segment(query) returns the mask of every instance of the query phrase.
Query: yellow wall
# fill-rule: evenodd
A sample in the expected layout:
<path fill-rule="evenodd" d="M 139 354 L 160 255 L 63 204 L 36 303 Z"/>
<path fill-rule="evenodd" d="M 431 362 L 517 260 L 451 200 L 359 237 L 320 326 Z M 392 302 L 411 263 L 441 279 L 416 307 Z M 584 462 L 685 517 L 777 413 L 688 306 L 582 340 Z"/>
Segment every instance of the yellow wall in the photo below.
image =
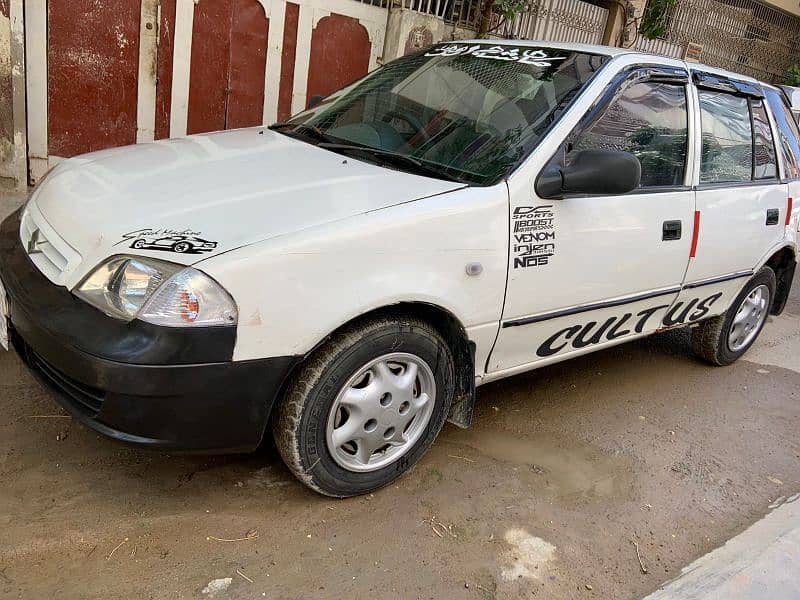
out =
<path fill-rule="evenodd" d="M 800 16 L 800 0 L 764 0 L 765 4 L 771 5 L 784 11 L 795 15 Z M 800 35 L 800 32 L 797 33 Z"/>

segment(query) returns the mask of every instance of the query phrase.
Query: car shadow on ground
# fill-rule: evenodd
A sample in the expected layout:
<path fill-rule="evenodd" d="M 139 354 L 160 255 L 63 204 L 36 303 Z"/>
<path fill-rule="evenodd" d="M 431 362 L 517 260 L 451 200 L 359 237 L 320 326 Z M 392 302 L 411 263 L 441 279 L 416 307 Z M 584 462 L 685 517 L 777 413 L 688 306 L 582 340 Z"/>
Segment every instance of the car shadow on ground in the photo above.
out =
<path fill-rule="evenodd" d="M 0 523 L 5 535 L 0 560 L 10 581 L 26 582 L 22 589 L 34 598 L 61 587 L 91 598 L 90 589 L 135 589 L 137 597 L 158 596 L 166 580 L 184 597 L 195 595 L 213 578 L 233 574 L 232 597 L 252 597 L 252 588 L 234 569 L 271 586 L 263 588 L 272 597 L 311 597 L 323 587 L 330 597 L 358 596 L 364 581 L 376 590 L 397 590 L 393 597 L 453 597 L 455 588 L 494 590 L 483 598 L 529 596 L 535 589 L 547 597 L 570 598 L 588 582 L 603 597 L 633 597 L 651 590 L 697 556 L 758 517 L 782 489 L 800 480 L 800 470 L 791 451 L 774 451 L 794 445 L 800 410 L 791 399 L 800 383 L 797 373 L 742 361 L 729 368 L 711 368 L 692 358 L 688 331 L 670 331 L 479 387 L 475 423 L 468 431 L 447 424 L 429 452 L 411 472 L 376 494 L 340 501 L 320 496 L 295 479 L 283 465 L 269 436 L 254 454 L 222 456 L 186 455 L 148 451 L 116 443 L 67 418 L 13 354 L 0 354 L 0 393 L 7 415 L 0 427 Z M 533 543 L 556 548 L 553 558 L 524 570 L 509 567 L 510 554 Z M 636 538 L 651 574 L 641 574 L 630 540 Z M 453 527 L 441 538 L 430 528 L 433 517 Z M 106 557 L 127 538 L 126 555 Z"/>
<path fill-rule="evenodd" d="M 573 400 L 571 390 L 564 390 L 562 382 L 592 376 L 599 368 L 612 377 L 625 378 L 631 364 L 641 365 L 645 373 L 649 370 L 656 372 L 664 368 L 660 363 L 666 358 L 684 360 L 693 365 L 698 364 L 691 354 L 689 331 L 684 329 L 670 331 L 559 363 L 479 387 L 477 391 L 476 412 L 476 425 L 480 424 L 481 416 L 489 410 L 504 410 L 521 395 L 529 396 L 528 410 L 534 410 L 538 399 L 558 396 L 561 402 L 568 404 Z M 219 455 L 173 452 L 169 453 L 126 445 L 93 433 L 79 423 L 70 421 L 68 436 L 80 437 L 91 455 L 124 457 L 128 475 L 134 480 L 160 480 L 164 491 L 174 494 L 197 476 L 216 474 L 221 480 L 230 481 L 269 468 L 271 477 L 283 480 L 283 485 L 294 487 L 302 495 L 316 497 L 315 493 L 299 485 L 284 466 L 268 426 L 261 444 L 253 453 Z M 51 402 L 50 412 L 62 412 L 55 402 L 49 399 L 45 390 L 41 389 L 41 395 Z M 447 424 L 442 434 L 443 440 L 459 429 Z M 32 380 L 29 385 L 38 386 Z M 527 418 L 523 413 L 520 420 Z"/>

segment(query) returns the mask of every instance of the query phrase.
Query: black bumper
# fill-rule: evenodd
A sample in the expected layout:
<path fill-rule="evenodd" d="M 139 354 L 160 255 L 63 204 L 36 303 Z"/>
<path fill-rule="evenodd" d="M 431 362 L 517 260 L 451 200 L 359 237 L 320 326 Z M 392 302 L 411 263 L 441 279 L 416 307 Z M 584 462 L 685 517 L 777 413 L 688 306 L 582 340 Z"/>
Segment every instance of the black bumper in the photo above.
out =
<path fill-rule="evenodd" d="M 26 365 L 73 417 L 103 434 L 122 441 L 170 450 L 229 452 L 253 450 L 261 443 L 272 407 L 285 380 L 298 359 L 290 356 L 250 361 L 232 362 L 236 328 L 160 328 L 138 321 L 127 323 L 108 317 L 45 278 L 27 256 L 19 239 L 19 213 L 15 213 L 0 226 L 0 276 L 7 293 L 11 310 L 10 333 L 12 343 Z"/>

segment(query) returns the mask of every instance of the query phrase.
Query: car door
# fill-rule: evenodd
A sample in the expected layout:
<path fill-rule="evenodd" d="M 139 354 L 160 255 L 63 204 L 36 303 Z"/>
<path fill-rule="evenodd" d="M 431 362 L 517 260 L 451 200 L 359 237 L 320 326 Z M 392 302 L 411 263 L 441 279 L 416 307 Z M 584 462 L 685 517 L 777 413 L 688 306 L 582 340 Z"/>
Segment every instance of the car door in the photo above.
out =
<path fill-rule="evenodd" d="M 677 303 L 682 305 L 684 310 L 694 310 L 691 303 L 702 304 L 710 310 L 703 311 L 702 318 L 723 312 L 758 265 L 766 259 L 784 237 L 788 204 L 788 186 L 779 179 L 776 148 L 761 86 L 697 70 L 693 76 L 696 86 L 696 104 L 699 116 L 699 173 L 696 196 L 695 239 L 683 291 Z"/>
<path fill-rule="evenodd" d="M 658 328 L 681 287 L 690 250 L 694 195 L 686 166 L 692 152 L 688 133 L 694 119 L 688 108 L 688 73 L 682 67 L 631 67 L 618 73 L 597 101 L 589 106 L 576 105 L 575 127 L 564 132 L 554 158 L 567 164 L 582 149 L 618 149 L 636 154 L 642 166 L 641 186 L 626 195 L 566 195 L 563 199 L 547 200 L 536 195 L 532 181 L 547 165 L 548 156 L 510 183 L 510 250 L 506 301 L 499 335 L 487 368 L 488 373 L 523 370 L 539 363 L 552 362 L 653 331 Z"/>

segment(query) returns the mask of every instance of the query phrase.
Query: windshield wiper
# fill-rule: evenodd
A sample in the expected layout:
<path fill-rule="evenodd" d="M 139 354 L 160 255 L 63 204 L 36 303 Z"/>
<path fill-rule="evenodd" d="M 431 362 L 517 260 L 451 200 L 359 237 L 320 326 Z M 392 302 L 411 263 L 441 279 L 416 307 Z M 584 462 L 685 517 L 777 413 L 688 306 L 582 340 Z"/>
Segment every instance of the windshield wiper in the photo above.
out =
<path fill-rule="evenodd" d="M 456 177 L 442 173 L 435 163 L 397 152 L 393 151 L 353 144 L 349 144 L 328 142 L 323 142 L 317 145 L 322 148 L 337 151 L 352 151 L 361 152 L 383 160 L 383 162 L 397 164 L 401 164 L 412 167 L 416 170 L 438 178 L 456 182 L 463 182 Z"/>
<path fill-rule="evenodd" d="M 302 123 L 298 124 L 290 122 L 280 122 L 269 126 L 268 129 L 278 131 L 291 128 L 298 134 L 307 137 L 311 137 L 321 142 L 328 142 L 332 139 L 318 127 Z"/>
<path fill-rule="evenodd" d="M 370 154 L 396 158 L 413 165 L 419 167 L 423 166 L 422 161 L 414 157 L 393 151 L 354 144 L 334 143 L 324 143 L 319 144 L 320 147 L 333 150 L 348 150 L 361 151 Z"/>

